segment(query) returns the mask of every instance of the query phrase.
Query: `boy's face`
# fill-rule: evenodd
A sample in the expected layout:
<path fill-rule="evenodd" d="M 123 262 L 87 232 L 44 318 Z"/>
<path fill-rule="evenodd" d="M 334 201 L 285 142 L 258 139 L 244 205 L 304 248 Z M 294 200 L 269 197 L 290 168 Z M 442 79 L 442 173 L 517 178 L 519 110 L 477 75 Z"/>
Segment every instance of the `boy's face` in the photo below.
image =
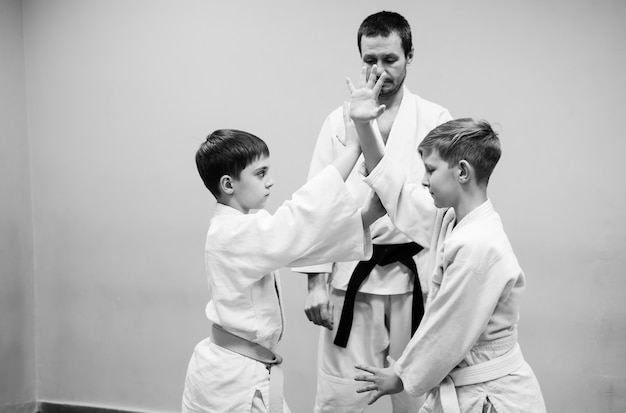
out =
<path fill-rule="evenodd" d="M 439 208 L 455 207 L 457 206 L 461 188 L 459 182 L 459 167 L 454 164 L 451 168 L 447 161 L 440 158 L 438 151 L 435 150 L 428 154 L 422 154 L 422 158 L 425 168 L 425 173 L 421 184 L 428 189 L 434 200 L 435 206 Z"/>
<path fill-rule="evenodd" d="M 384 83 L 380 93 L 380 97 L 388 97 L 396 94 L 401 88 L 404 82 L 407 71 L 407 66 L 412 58 L 412 50 L 406 59 L 401 39 L 397 33 L 393 32 L 388 37 L 378 36 L 373 37 L 363 36 L 361 39 L 361 54 L 362 62 L 368 67 L 367 76 L 369 79 L 371 68 L 375 63 L 377 66 L 377 78 L 381 76 L 384 71 L 388 76 Z"/>
<path fill-rule="evenodd" d="M 233 195 L 233 206 L 245 214 L 249 213 L 250 209 L 260 209 L 264 207 L 270 194 L 270 189 L 273 185 L 273 181 L 269 175 L 269 170 L 270 166 L 269 157 L 262 156 L 248 165 L 241 173 L 238 179 L 232 179 Z"/>

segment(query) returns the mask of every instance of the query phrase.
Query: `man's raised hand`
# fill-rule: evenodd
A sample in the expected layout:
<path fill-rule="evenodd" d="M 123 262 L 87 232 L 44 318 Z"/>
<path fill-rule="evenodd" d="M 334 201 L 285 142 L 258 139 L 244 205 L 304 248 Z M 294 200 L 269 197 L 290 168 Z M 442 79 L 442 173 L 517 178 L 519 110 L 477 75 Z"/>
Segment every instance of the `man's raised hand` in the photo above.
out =
<path fill-rule="evenodd" d="M 377 66 L 373 65 L 369 73 L 369 78 L 367 75 L 367 66 L 363 66 L 357 88 L 348 77 L 347 84 L 351 94 L 350 107 L 350 116 L 354 122 L 368 122 L 380 116 L 385 111 L 386 107 L 384 104 L 379 105 L 377 100 L 383 84 L 388 75 L 384 72 L 377 80 Z"/>

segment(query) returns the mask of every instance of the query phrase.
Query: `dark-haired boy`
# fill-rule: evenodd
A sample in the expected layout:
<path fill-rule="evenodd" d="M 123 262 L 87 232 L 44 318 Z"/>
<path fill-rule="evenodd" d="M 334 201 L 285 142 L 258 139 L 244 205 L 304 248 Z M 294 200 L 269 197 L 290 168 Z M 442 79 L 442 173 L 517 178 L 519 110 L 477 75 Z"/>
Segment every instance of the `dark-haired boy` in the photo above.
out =
<path fill-rule="evenodd" d="M 284 322 L 278 268 L 290 265 L 309 265 L 330 260 L 363 259 L 371 254 L 370 224 L 385 213 L 378 202 L 369 202 L 360 210 L 347 190 L 344 182 L 361 152 L 356 135 L 347 140 L 345 154 L 297 191 L 272 214 L 263 210 L 273 182 L 269 174 L 269 151 L 262 139 L 243 131 L 226 129 L 213 132 L 196 152 L 196 162 L 201 179 L 218 201 L 208 229 L 205 251 L 205 259 L 211 298 L 206 308 L 206 315 L 213 324 L 211 335 L 196 346 L 187 371 L 182 407 L 182 412 L 281 412 L 290 410 L 282 398 L 282 375 L 279 365 L 282 359 L 273 352 L 283 334 Z"/>
<path fill-rule="evenodd" d="M 546 408 L 538 382 L 532 370 L 523 358 L 517 339 L 517 325 L 521 298 L 526 281 L 501 222 L 487 195 L 488 180 L 501 155 L 499 138 L 487 122 L 467 118 L 449 121 L 430 131 L 418 147 L 426 171 L 420 185 L 410 181 L 385 158 L 382 143 L 369 122 L 386 110 L 374 100 L 384 79 L 367 78 L 364 68 L 358 90 L 349 83 L 352 94 L 351 114 L 360 138 L 369 175 L 364 179 L 376 191 L 394 224 L 411 238 L 423 236 L 423 222 L 433 219 L 414 206 L 425 195 L 422 186 L 428 190 L 438 208 L 429 246 L 430 252 L 431 283 L 423 320 L 400 358 L 385 368 L 356 366 L 369 374 L 355 376 L 356 381 L 369 382 L 358 391 L 371 393 L 370 404 L 385 394 L 391 394 L 404 390 L 417 397 L 427 394 L 427 398 L 420 412 L 545 412 Z"/>

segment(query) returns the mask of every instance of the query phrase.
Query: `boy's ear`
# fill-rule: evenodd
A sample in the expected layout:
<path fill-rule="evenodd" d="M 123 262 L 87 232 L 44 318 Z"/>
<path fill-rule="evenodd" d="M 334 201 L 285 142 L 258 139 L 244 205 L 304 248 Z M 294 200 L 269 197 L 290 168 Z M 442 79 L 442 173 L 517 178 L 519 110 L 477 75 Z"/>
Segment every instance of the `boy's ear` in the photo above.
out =
<path fill-rule="evenodd" d="M 464 160 L 459 161 L 458 165 L 459 171 L 459 182 L 461 183 L 465 183 L 469 181 L 473 172 L 471 166 L 468 161 Z"/>
<path fill-rule="evenodd" d="M 219 186 L 220 190 L 223 194 L 231 195 L 234 191 L 232 183 L 232 178 L 228 175 L 224 175 L 220 178 L 219 182 Z"/>

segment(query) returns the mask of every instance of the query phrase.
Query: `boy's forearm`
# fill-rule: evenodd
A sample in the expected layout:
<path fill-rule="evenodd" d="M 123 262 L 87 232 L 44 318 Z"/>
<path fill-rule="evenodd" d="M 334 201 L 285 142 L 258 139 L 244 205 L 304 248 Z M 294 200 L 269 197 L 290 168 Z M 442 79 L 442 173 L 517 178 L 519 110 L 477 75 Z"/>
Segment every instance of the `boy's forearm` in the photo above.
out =
<path fill-rule="evenodd" d="M 373 126 L 373 122 L 355 122 L 355 127 L 357 131 L 361 145 L 361 148 L 364 155 L 365 163 L 368 172 L 374 170 L 384 155 L 384 146 L 382 139 Z"/>
<path fill-rule="evenodd" d="M 348 178 L 361 152 L 360 147 L 357 145 L 347 147 L 335 160 L 332 165 L 337 169 L 340 175 L 344 181 Z"/>

